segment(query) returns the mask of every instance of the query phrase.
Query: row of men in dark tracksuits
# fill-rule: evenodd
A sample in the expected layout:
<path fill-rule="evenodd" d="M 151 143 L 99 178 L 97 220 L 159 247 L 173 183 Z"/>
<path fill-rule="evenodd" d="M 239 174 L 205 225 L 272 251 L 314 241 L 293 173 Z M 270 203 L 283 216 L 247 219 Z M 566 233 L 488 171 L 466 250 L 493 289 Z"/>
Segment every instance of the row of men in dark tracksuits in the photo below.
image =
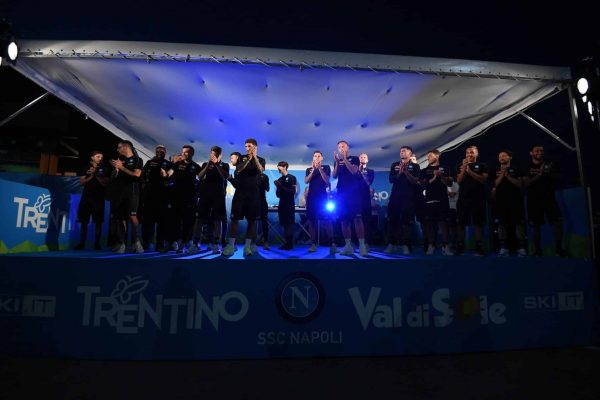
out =
<path fill-rule="evenodd" d="M 486 184 L 491 177 L 486 164 L 478 161 L 478 148 L 470 145 L 466 150 L 465 158 L 455 170 L 440 164 L 440 152 L 434 149 L 427 154 L 428 166 L 421 171 L 417 164 L 411 161 L 412 151 L 411 147 L 402 147 L 400 151 L 400 161 L 392 164 L 389 177 L 393 186 L 388 206 L 389 244 L 384 251 L 388 253 L 399 251 L 406 255 L 411 253 L 410 238 L 412 225 L 420 202 L 424 203 L 422 226 L 427 245 L 426 254 L 434 254 L 438 227 L 442 237 L 442 255 L 463 254 L 465 250 L 465 229 L 469 224 L 474 226 L 475 255 L 484 255 L 482 240 L 486 214 L 487 195 Z M 562 243 L 562 216 L 554 194 L 554 183 L 558 172 L 555 164 L 544 160 L 544 150 L 542 145 L 533 145 L 530 151 L 531 160 L 527 171 L 523 171 L 512 165 L 513 153 L 509 150 L 501 150 L 498 155 L 499 167 L 492 176 L 493 186 L 491 193 L 494 214 L 498 222 L 499 255 L 504 256 L 510 255 L 507 244 L 509 229 L 513 229 L 518 242 L 517 255 L 527 256 L 525 237 L 526 216 L 524 202 L 524 188 L 527 193 L 527 215 L 532 232 L 535 255 L 542 255 L 541 228 L 546 219 L 554 226 L 556 255 L 566 256 Z M 448 237 L 448 225 L 450 215 L 448 189 L 454 179 L 459 183 L 459 190 L 456 215 L 458 227 L 455 250 L 450 249 Z"/>
<path fill-rule="evenodd" d="M 144 217 L 142 235 L 145 243 L 151 243 L 156 225 L 158 250 L 166 250 L 169 241 L 174 250 L 199 251 L 193 234 L 206 223 L 212 224 L 212 252 L 217 253 L 226 218 L 225 197 L 227 181 L 236 188 L 232 204 L 228 244 L 222 249 L 225 255 L 234 254 L 239 220 L 246 218 L 249 222 L 244 249 L 245 256 L 256 252 L 256 220 L 266 220 L 266 201 L 264 193 L 268 188 L 268 179 L 264 173 L 265 160 L 257 155 L 257 141 L 249 138 L 245 144 L 246 155 L 235 152 L 230 155 L 230 161 L 236 170 L 230 175 L 229 165 L 222 161 L 222 150 L 217 146 L 212 147 L 209 161 L 199 165 L 193 161 L 194 149 L 190 146 L 184 146 L 180 155 L 169 161 L 164 146 L 156 146 L 156 156 L 143 165 L 129 141 L 122 141 L 118 147 L 119 159 L 110 162 L 114 170 L 112 180 L 108 181 L 108 170 L 102 163 L 102 154 L 92 154 L 90 166 L 80 178 L 84 188 L 78 217 L 82 224 L 80 248 L 84 245 L 90 214 L 96 224 L 96 248 L 100 247 L 99 240 L 104 201 L 96 201 L 105 185 L 111 202 L 111 215 L 117 222 L 117 252 L 124 252 L 127 221 L 131 222 L 134 252 L 145 251 L 137 235 L 140 181 L 145 182 L 142 198 Z M 392 164 L 389 175 L 392 191 L 388 205 L 388 253 L 399 251 L 410 255 L 410 234 L 420 203 L 425 203 L 424 233 L 428 242 L 427 254 L 434 254 L 438 226 L 442 235 L 442 254 L 452 255 L 448 242 L 447 220 L 449 212 L 447 187 L 454 175 L 461 186 L 457 212 L 459 232 L 456 251 L 460 254 L 464 251 L 465 226 L 473 224 L 475 228 L 476 254 L 483 254 L 482 229 L 485 218 L 485 183 L 488 178 L 487 166 L 477 161 L 478 153 L 475 146 L 467 148 L 466 157 L 455 175 L 449 168 L 440 165 L 440 152 L 433 149 L 427 156 L 429 165 L 421 172 L 410 147 L 405 146 L 400 149 L 400 161 Z M 330 253 L 336 252 L 330 215 L 326 210 L 330 176 L 338 179 L 336 199 L 345 245 L 340 254 L 354 254 L 351 238 L 351 227 L 355 229 L 361 255 L 368 255 L 363 217 L 370 215 L 371 194 L 370 188 L 374 175 L 373 170 L 366 168 L 368 155 L 350 156 L 348 142 L 341 140 L 334 155 L 334 169 L 323 163 L 323 153 L 314 151 L 312 166 L 306 169 L 305 182 L 309 187 L 305 204 L 311 237 L 316 238 L 316 222 L 321 220 L 331 240 Z M 556 228 L 557 252 L 562 255 L 560 213 L 554 199 L 552 179 L 552 164 L 543 162 L 543 146 L 534 146 L 531 151 L 532 163 L 529 173 L 522 176 L 510 163 L 512 156 L 509 151 L 502 151 L 499 156 L 500 168 L 496 173 L 493 192 L 500 224 L 501 255 L 507 254 L 505 243 L 508 226 L 515 226 L 520 245 L 519 254 L 524 256 L 524 213 L 521 188 L 528 187 L 528 212 L 533 231 L 536 254 L 541 252 L 540 227 L 546 214 Z M 281 161 L 277 167 L 282 176 L 275 183 L 280 203 L 278 211 L 280 222 L 285 228 L 286 243 L 281 248 L 291 249 L 294 221 L 294 197 L 297 189 L 296 178 L 287 173 L 287 163 Z M 317 245 L 314 240 L 308 251 L 316 251 Z M 263 231 L 269 227 L 264 222 Z"/>

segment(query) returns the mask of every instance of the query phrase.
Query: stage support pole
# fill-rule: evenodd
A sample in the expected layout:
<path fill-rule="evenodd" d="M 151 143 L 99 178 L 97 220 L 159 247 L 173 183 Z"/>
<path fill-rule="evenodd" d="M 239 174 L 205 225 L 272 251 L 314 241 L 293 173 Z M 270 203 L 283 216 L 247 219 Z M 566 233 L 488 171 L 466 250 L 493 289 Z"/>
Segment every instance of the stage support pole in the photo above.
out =
<path fill-rule="evenodd" d="M 580 136 L 579 121 L 576 102 L 573 96 L 573 88 L 571 84 L 568 88 L 569 100 L 569 106 L 571 113 L 573 130 L 575 142 L 575 149 L 577 156 L 579 175 L 581 185 L 584 190 L 588 216 L 588 223 L 590 235 L 590 245 L 592 257 L 595 261 L 596 257 L 595 240 L 591 194 L 590 188 L 587 185 L 585 179 L 582 158 L 581 151 Z"/>
<path fill-rule="evenodd" d="M 47 92 L 35 99 L 14 113 L 0 122 L 0 127 L 4 126 L 7 123 L 22 113 L 26 111 L 38 102 L 50 94 L 51 93 Z"/>

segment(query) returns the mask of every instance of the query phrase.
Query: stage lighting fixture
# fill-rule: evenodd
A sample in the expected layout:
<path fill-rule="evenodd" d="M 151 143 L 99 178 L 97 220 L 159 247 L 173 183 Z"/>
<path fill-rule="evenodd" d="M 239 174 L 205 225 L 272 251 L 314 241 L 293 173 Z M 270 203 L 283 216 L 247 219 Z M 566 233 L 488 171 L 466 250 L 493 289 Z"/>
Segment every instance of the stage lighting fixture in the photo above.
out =
<path fill-rule="evenodd" d="M 326 210 L 329 212 L 333 212 L 335 209 L 335 202 L 331 201 L 328 201 L 326 204 Z"/>
<path fill-rule="evenodd" d="M 18 46 L 10 29 L 10 25 L 6 21 L 2 20 L 0 23 L 0 56 L 3 62 L 10 62 L 14 63 L 17 59 L 19 50 Z"/>
<path fill-rule="evenodd" d="M 588 102 L 587 105 L 587 107 L 589 114 L 593 116 L 593 106 L 591 102 Z"/>
<path fill-rule="evenodd" d="M 577 88 L 579 92 L 581 95 L 585 95 L 587 92 L 589 88 L 589 83 L 587 79 L 585 78 L 580 78 L 577 82 Z"/>
<path fill-rule="evenodd" d="M 585 103 L 586 103 L 588 99 L 587 100 L 587 96 L 583 96 L 582 98 L 582 102 Z"/>

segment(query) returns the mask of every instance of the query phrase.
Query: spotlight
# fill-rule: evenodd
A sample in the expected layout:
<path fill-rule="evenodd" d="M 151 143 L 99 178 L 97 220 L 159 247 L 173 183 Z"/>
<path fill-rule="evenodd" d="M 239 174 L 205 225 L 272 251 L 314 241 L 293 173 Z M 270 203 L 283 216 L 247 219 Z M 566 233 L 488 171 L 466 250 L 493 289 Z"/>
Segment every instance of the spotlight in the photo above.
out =
<path fill-rule="evenodd" d="M 334 202 L 330 200 L 330 201 L 327 202 L 325 207 L 328 212 L 332 212 L 334 211 L 336 207 L 335 202 Z"/>
<path fill-rule="evenodd" d="M 10 26 L 4 19 L 0 23 L 0 60 L 4 62 L 9 62 L 14 63 L 18 56 L 19 49 L 17 44 L 11 31 Z"/>
<path fill-rule="evenodd" d="M 593 116 L 593 106 L 591 102 L 588 102 L 587 104 L 587 108 L 590 115 Z"/>
<path fill-rule="evenodd" d="M 15 61 L 17 57 L 18 53 L 18 45 L 16 44 L 17 43 L 13 41 L 11 42 L 10 42 L 7 48 L 7 53 L 8 57 L 11 61 Z"/>
<path fill-rule="evenodd" d="M 587 92 L 589 88 L 589 83 L 587 79 L 585 78 L 580 78 L 577 82 L 577 88 L 579 92 L 581 95 L 585 95 Z"/>

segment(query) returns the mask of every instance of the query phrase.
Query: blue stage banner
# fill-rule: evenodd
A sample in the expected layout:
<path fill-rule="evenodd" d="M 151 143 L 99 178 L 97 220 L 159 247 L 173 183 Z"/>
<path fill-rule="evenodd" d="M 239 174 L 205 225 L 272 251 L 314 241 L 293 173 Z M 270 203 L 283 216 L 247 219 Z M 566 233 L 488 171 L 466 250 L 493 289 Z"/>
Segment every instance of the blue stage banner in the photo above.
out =
<path fill-rule="evenodd" d="M 63 248 L 69 244 L 71 233 L 75 225 L 77 205 L 80 195 L 74 195 L 62 190 L 55 190 L 2 180 L 0 180 L 0 185 L 2 192 L 0 199 L 0 253 L 11 251 L 33 251 Z"/>
<path fill-rule="evenodd" d="M 0 271 L 1 354 L 106 359 L 210 359 L 341 356 L 372 356 L 491 351 L 539 347 L 587 345 L 597 340 L 598 306 L 597 277 L 592 263 L 575 260 L 549 259 L 536 263 L 526 259 L 506 259 L 373 260 L 205 260 L 193 260 L 127 257 L 121 258 L 77 258 L 2 256 Z"/>

